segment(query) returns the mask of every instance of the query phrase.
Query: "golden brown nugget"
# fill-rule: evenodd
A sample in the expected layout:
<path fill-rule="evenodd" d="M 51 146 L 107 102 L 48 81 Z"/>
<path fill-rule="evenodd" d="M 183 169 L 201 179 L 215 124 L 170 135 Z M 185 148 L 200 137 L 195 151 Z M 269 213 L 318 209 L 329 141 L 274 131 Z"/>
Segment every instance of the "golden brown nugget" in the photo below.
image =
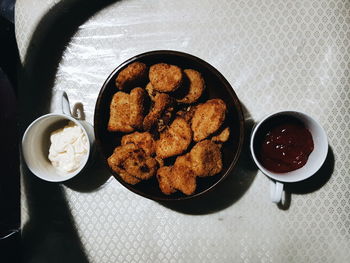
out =
<path fill-rule="evenodd" d="M 136 146 L 144 150 L 145 153 L 149 156 L 150 156 L 154 155 L 155 151 L 155 142 L 152 136 L 149 132 L 145 132 L 141 133 L 139 132 L 135 132 L 127 135 L 124 135 L 121 140 L 121 145 L 123 145 L 131 143 L 135 144 Z"/>
<path fill-rule="evenodd" d="M 157 156 L 155 156 L 155 158 L 158 163 L 158 165 L 160 168 L 164 166 L 164 160 L 161 158 Z"/>
<path fill-rule="evenodd" d="M 204 177 L 207 176 L 212 176 L 218 173 L 222 170 L 222 155 L 219 146 L 213 142 L 209 140 L 205 140 L 198 143 L 194 146 L 190 152 L 191 163 L 191 167 L 196 176 Z"/>
<path fill-rule="evenodd" d="M 139 151 L 137 151 L 124 161 L 123 165 L 126 172 L 135 177 L 139 179 L 145 180 L 150 178 L 154 176 L 155 175 L 158 168 L 158 163 L 155 159 L 151 157 L 146 155 L 142 149 L 139 149 Z"/>
<path fill-rule="evenodd" d="M 117 77 L 115 81 L 116 86 L 119 90 L 123 90 L 131 86 L 132 85 L 137 86 L 135 85 L 140 84 L 140 82 L 147 77 L 147 67 L 144 63 L 138 62 L 134 62 L 129 65 L 121 71 L 120 72 Z"/>
<path fill-rule="evenodd" d="M 156 101 L 155 100 L 156 95 L 160 93 L 161 92 L 156 91 L 153 87 L 150 81 L 146 86 L 145 89 L 147 92 L 149 96 L 152 101 Z"/>
<path fill-rule="evenodd" d="M 159 185 L 160 190 L 164 193 L 164 194 L 169 195 L 177 191 L 176 190 L 172 185 L 171 180 L 171 167 L 167 166 L 165 166 L 160 168 L 159 168 L 157 172 L 157 178 Z"/>
<path fill-rule="evenodd" d="M 171 185 L 176 189 L 182 192 L 187 195 L 190 195 L 194 193 L 196 189 L 196 177 L 191 169 L 186 166 L 180 166 L 174 165 L 171 170 L 171 178 L 170 176 L 171 181 Z"/>
<path fill-rule="evenodd" d="M 109 167 L 121 177 L 126 183 L 134 185 L 140 182 L 140 180 L 126 172 L 123 168 L 120 167 L 121 159 L 118 152 L 117 153 L 116 147 L 115 151 L 107 160 Z M 127 152 L 124 148 L 123 155 L 124 155 L 128 156 Z"/>
<path fill-rule="evenodd" d="M 134 131 L 134 129 L 130 124 L 130 109 L 129 94 L 122 92 L 119 92 L 115 93 L 112 99 L 110 106 L 110 116 L 107 129 L 114 132 L 116 131 L 125 132 L 125 133 Z"/>
<path fill-rule="evenodd" d="M 193 131 L 193 139 L 197 142 L 202 140 L 206 138 L 218 130 L 222 124 L 225 118 L 226 110 L 226 104 L 220 99 L 213 99 L 197 106 L 192 119 L 191 127 Z"/>
<path fill-rule="evenodd" d="M 129 119 L 130 125 L 131 126 L 137 129 L 141 129 L 143 125 L 144 113 L 144 102 L 146 98 L 146 92 L 141 88 L 134 88 L 130 93 L 129 101 L 130 109 L 130 115 Z"/>
<path fill-rule="evenodd" d="M 187 77 L 189 80 L 189 90 L 187 95 L 183 98 L 178 100 L 178 102 L 188 104 L 196 102 L 199 99 L 203 92 L 205 88 L 205 84 L 204 80 L 202 76 L 198 71 L 191 69 L 186 69 L 185 68 L 184 73 Z"/>
<path fill-rule="evenodd" d="M 221 133 L 216 136 L 213 136 L 211 140 L 216 143 L 222 143 L 226 142 L 229 138 L 230 134 L 230 129 L 231 128 L 227 127 L 225 129 L 221 131 Z"/>
<path fill-rule="evenodd" d="M 173 156 L 178 155 L 184 152 L 188 147 L 192 139 L 192 131 L 189 124 L 185 120 L 181 118 L 176 118 L 167 130 L 166 130 L 160 134 L 160 139 L 156 143 L 156 152 L 157 156 L 164 159 Z"/>
<path fill-rule="evenodd" d="M 188 106 L 186 109 L 178 111 L 176 114 L 178 116 L 182 118 L 187 122 L 190 124 L 191 124 L 192 118 L 193 118 L 196 107 L 197 106 Z"/>
<path fill-rule="evenodd" d="M 151 83 L 153 87 L 156 91 L 165 92 L 170 92 L 174 91 L 178 88 L 179 88 L 183 80 L 183 74 L 181 69 L 177 66 L 164 63 L 160 63 L 151 66 L 149 72 L 149 78 Z"/>
<path fill-rule="evenodd" d="M 108 159 L 108 163 L 112 170 L 119 174 L 123 178 L 122 176 L 129 175 L 137 178 L 138 179 L 148 179 L 154 175 L 155 175 L 158 165 L 157 161 L 153 158 L 147 155 L 142 149 L 138 147 L 134 144 L 131 143 L 116 147 L 112 155 Z"/>
<path fill-rule="evenodd" d="M 148 131 L 149 130 L 160 120 L 162 116 L 168 108 L 171 108 L 174 102 L 173 98 L 171 98 L 168 94 L 162 93 L 158 93 L 160 94 L 156 94 L 153 107 L 152 107 L 150 111 L 146 116 L 143 121 L 143 126 L 144 130 Z"/>
<path fill-rule="evenodd" d="M 186 153 L 188 154 L 182 155 L 177 157 L 175 161 L 174 166 L 176 166 L 180 168 L 181 167 L 185 169 L 186 168 L 192 169 L 192 162 L 191 158 L 190 153 Z"/>

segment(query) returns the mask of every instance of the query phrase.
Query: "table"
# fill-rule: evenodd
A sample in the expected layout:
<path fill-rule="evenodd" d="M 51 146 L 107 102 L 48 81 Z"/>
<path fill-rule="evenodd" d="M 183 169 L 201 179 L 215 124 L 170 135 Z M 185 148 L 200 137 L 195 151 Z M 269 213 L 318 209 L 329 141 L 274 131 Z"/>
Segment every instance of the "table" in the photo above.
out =
<path fill-rule="evenodd" d="M 350 148 L 350 81 L 349 77 L 350 47 L 350 2 L 341 0 L 295 0 L 260 1 L 256 0 L 218 1 L 193 1 L 127 0 L 123 1 L 41 0 L 34 1 L 16 0 L 16 34 L 23 65 L 20 77 L 21 125 L 22 130 L 37 116 L 57 109 L 57 93 L 65 89 L 72 103 L 82 103 L 88 121 L 92 123 L 94 106 L 100 87 L 111 71 L 129 57 L 149 50 L 168 49 L 183 51 L 198 56 L 213 65 L 228 79 L 244 106 L 248 128 L 265 115 L 278 110 L 291 109 L 306 112 L 318 119 L 327 132 L 329 140 L 329 154 L 325 164 L 318 173 L 306 182 L 291 184 L 285 187 L 291 195 L 290 203 L 285 206 L 274 206 L 269 199 L 269 179 L 256 170 L 245 146 L 238 168 L 224 184 L 207 198 L 178 205 L 157 203 L 130 192 L 110 176 L 98 161 L 90 173 L 65 184 L 50 184 L 37 179 L 22 165 L 22 231 L 24 242 L 24 254 L 29 262 L 91 262 L 350 262 L 350 163 L 348 155 Z"/>

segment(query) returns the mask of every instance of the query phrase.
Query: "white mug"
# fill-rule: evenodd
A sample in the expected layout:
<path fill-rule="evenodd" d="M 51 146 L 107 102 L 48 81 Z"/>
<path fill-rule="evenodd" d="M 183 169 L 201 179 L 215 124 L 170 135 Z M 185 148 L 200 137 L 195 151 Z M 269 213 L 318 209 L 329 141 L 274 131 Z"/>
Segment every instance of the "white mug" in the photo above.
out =
<path fill-rule="evenodd" d="M 77 120 L 71 114 L 69 102 L 66 92 L 62 92 L 61 99 L 61 113 L 52 113 L 41 116 L 30 124 L 23 135 L 22 142 L 22 151 L 24 159 L 31 172 L 41 179 L 52 182 L 62 182 L 70 179 L 82 171 L 87 164 L 91 155 L 94 142 L 94 134 L 93 127 L 87 122 L 83 120 Z M 88 152 L 79 168 L 72 172 L 62 175 L 53 166 L 48 158 L 50 143 L 50 136 L 51 132 L 59 128 L 62 128 L 69 121 L 71 121 L 80 127 L 89 141 Z"/>
<path fill-rule="evenodd" d="M 308 178 L 315 174 L 322 166 L 327 156 L 328 150 L 328 142 L 326 134 L 321 125 L 314 119 L 310 116 L 304 113 L 295 111 L 284 111 L 271 114 L 263 118 L 253 129 L 250 142 L 250 148 L 251 154 L 255 163 L 258 167 L 260 171 L 273 180 L 271 183 L 270 193 L 272 202 L 278 203 L 282 200 L 284 183 L 298 182 Z M 314 149 L 309 156 L 305 165 L 297 170 L 285 173 L 279 173 L 273 172 L 265 168 L 258 160 L 254 145 L 257 135 L 261 126 L 273 118 L 278 116 L 289 116 L 297 119 L 303 123 L 303 124 L 311 133 L 314 145 Z"/>

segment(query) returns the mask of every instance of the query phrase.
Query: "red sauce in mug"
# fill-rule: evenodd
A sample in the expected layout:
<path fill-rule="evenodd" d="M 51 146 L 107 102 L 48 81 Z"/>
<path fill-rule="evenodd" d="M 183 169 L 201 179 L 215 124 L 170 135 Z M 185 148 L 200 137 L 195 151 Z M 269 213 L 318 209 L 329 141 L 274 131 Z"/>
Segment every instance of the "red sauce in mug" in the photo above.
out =
<path fill-rule="evenodd" d="M 305 165 L 311 152 L 313 151 L 314 147 L 312 136 L 310 132 L 305 128 L 303 124 L 296 121 L 292 121 L 290 122 L 281 122 L 265 130 L 265 135 L 263 135 L 260 147 L 260 162 L 265 168 L 273 172 L 280 173 L 286 173 L 300 168 Z"/>

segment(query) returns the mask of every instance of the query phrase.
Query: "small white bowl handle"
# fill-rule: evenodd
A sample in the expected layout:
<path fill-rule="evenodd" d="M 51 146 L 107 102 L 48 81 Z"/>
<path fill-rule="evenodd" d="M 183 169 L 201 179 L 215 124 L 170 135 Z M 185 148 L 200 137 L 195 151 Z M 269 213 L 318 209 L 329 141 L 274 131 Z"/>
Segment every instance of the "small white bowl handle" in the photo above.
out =
<path fill-rule="evenodd" d="M 279 182 L 275 182 L 271 181 L 271 186 L 270 190 L 271 200 L 273 203 L 280 203 L 282 198 L 283 190 L 283 184 Z"/>
<path fill-rule="evenodd" d="M 69 115 L 67 116 L 73 117 L 71 113 L 69 100 L 66 92 L 64 91 L 62 92 L 61 101 L 61 108 L 62 114 Z"/>

